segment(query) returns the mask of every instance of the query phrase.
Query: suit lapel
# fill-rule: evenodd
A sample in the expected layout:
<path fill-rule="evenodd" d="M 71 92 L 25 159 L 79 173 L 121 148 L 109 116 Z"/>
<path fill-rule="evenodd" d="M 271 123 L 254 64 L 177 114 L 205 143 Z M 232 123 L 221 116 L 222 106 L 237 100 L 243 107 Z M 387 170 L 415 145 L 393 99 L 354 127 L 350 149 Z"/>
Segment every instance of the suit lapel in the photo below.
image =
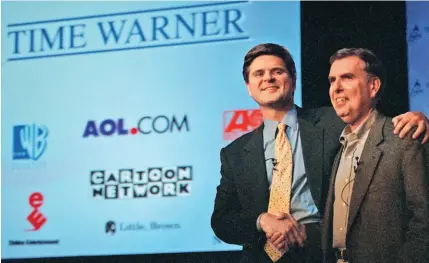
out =
<path fill-rule="evenodd" d="M 355 180 L 354 184 L 351 198 L 351 202 L 349 210 L 348 227 L 348 234 L 355 219 L 362 202 L 370 184 L 372 179 L 379 160 L 382 155 L 382 150 L 377 147 L 383 140 L 383 127 L 387 117 L 381 116 L 374 124 L 370 131 L 363 149 L 362 153 L 357 170 L 356 171 Z"/>
<path fill-rule="evenodd" d="M 266 170 L 264 150 L 263 147 L 263 124 L 254 131 L 251 138 L 248 143 L 244 147 L 244 164 L 243 171 L 244 175 L 249 181 L 249 185 L 254 186 L 252 190 L 256 205 L 255 210 L 259 212 L 263 212 L 268 210 L 269 194 L 269 187 Z"/>
<path fill-rule="evenodd" d="M 326 203 L 324 221 L 323 228 L 324 226 L 324 236 L 328 239 L 322 241 L 322 248 L 324 249 L 328 249 L 332 247 L 332 228 L 333 206 L 335 198 L 335 181 L 338 168 L 342 152 L 344 148 L 342 145 L 341 148 L 338 152 L 335 158 L 332 168 L 331 177 L 329 185 L 329 190 Z"/>
<path fill-rule="evenodd" d="M 323 161 L 324 133 L 324 129 L 320 127 L 314 125 L 315 120 L 308 120 L 301 118 L 298 110 L 298 120 L 304 160 L 305 169 L 308 182 L 312 196 L 317 207 L 320 212 L 324 204 L 320 204 L 321 198 L 321 192 L 324 162 Z"/>

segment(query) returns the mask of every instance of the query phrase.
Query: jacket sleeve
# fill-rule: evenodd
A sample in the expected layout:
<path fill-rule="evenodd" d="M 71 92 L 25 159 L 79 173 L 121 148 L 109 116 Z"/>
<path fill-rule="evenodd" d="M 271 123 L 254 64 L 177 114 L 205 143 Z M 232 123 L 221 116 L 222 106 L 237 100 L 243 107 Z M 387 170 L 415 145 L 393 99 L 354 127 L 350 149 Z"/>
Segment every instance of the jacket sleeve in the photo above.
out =
<path fill-rule="evenodd" d="M 228 162 L 225 152 L 223 148 L 220 155 L 221 159 L 221 179 L 217 190 L 214 207 L 211 219 L 211 225 L 213 230 L 217 237 L 227 243 L 241 245 L 245 247 L 250 246 L 260 245 L 265 235 L 264 233 L 257 231 L 256 222 L 259 215 L 252 211 L 242 209 L 237 191 L 237 186 L 240 182 L 235 181 L 233 169 Z"/>
<path fill-rule="evenodd" d="M 405 238 L 405 242 L 399 251 L 397 262 L 429 262 L 429 193 L 428 188 L 429 172 L 428 145 L 422 146 L 419 140 L 410 140 L 404 150 L 402 166 L 403 172 L 403 178 L 406 201 L 407 208 L 410 216 L 408 222 Z"/>

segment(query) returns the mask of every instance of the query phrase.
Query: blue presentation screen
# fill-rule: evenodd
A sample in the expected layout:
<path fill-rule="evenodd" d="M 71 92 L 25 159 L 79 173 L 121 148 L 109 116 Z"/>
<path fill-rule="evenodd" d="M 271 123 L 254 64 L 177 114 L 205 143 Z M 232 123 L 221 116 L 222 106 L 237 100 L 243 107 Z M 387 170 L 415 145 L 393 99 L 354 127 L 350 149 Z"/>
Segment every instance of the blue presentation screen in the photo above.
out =
<path fill-rule="evenodd" d="M 36 2 L 2 2 L 2 149 L 2 259 L 92 255 L 112 255 L 237 250 L 242 247 L 222 243 L 212 232 L 210 221 L 217 186 L 220 180 L 220 150 L 234 139 L 261 124 L 261 116 L 254 101 L 249 97 L 241 74 L 243 59 L 249 49 L 259 43 L 272 42 L 286 46 L 292 54 L 299 70 L 295 102 L 301 106 L 300 3 L 295 2 Z"/>
<path fill-rule="evenodd" d="M 408 54 L 408 76 L 409 98 L 410 110 L 424 112 L 426 116 L 429 116 L 429 1 L 414 2 L 406 2 L 407 12 L 407 32 Z"/>

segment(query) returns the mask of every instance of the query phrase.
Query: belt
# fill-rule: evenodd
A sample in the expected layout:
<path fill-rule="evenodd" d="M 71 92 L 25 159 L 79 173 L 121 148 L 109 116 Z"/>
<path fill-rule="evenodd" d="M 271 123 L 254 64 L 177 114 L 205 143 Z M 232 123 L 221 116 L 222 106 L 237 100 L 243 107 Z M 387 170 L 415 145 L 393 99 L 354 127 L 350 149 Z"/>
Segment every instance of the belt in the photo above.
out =
<path fill-rule="evenodd" d="M 334 248 L 334 253 L 337 259 L 337 260 L 341 260 L 347 262 L 348 262 L 350 258 L 349 257 L 350 251 L 348 249 L 342 248 L 344 249 Z"/>

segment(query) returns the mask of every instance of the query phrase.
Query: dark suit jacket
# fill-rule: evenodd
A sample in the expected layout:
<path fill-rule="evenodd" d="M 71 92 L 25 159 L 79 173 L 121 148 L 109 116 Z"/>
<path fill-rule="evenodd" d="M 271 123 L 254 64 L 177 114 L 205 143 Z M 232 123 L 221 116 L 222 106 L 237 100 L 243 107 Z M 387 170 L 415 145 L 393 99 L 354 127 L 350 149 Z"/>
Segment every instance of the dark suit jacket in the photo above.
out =
<path fill-rule="evenodd" d="M 429 262 L 428 248 L 429 238 L 428 189 L 428 159 L 419 141 L 409 138 L 401 139 L 393 133 L 393 127 L 391 119 L 384 116 L 377 120 L 371 129 L 365 144 L 355 178 L 350 205 L 346 241 L 346 246 L 351 252 L 349 263 L 392 262 Z M 335 177 L 339 162 L 341 151 L 339 151 L 333 166 L 331 183 L 326 206 L 322 241 L 327 262 L 334 262 L 329 250 L 332 246 L 332 217 L 334 197 L 334 187 Z"/>
<path fill-rule="evenodd" d="M 212 227 L 216 235 L 226 243 L 242 245 L 244 250 L 241 262 L 265 262 L 263 246 L 265 242 L 265 234 L 257 231 L 256 225 L 257 217 L 268 209 L 269 195 L 269 187 L 267 178 L 263 145 L 263 124 L 259 128 L 239 138 L 221 150 L 221 177 L 220 184 L 217 188 L 217 192 L 214 209 L 211 220 Z M 297 107 L 298 120 L 302 143 L 305 167 L 309 185 L 313 198 L 320 212 L 323 213 L 323 208 L 329 184 L 329 178 L 334 157 L 340 146 L 338 138 L 344 126 L 343 122 L 339 119 L 331 108 L 323 108 L 316 110 L 304 110 Z"/>

